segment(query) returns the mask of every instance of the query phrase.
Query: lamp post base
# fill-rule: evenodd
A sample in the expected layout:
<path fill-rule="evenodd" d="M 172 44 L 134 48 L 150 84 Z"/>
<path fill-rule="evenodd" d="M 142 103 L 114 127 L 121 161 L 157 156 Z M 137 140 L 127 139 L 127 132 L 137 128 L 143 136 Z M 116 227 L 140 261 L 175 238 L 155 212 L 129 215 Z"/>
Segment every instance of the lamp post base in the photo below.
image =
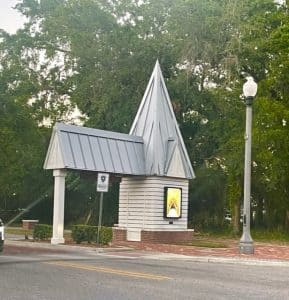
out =
<path fill-rule="evenodd" d="M 239 253 L 242 254 L 254 254 L 254 249 L 253 240 L 250 234 L 250 228 L 247 228 L 245 225 L 243 228 L 243 232 L 242 236 L 240 240 L 239 247 Z"/>
<path fill-rule="evenodd" d="M 248 242 L 240 242 L 239 247 L 239 253 L 242 254 L 254 254 L 254 249 L 253 240 L 252 242 L 248 241 L 250 242 L 246 241 Z"/>

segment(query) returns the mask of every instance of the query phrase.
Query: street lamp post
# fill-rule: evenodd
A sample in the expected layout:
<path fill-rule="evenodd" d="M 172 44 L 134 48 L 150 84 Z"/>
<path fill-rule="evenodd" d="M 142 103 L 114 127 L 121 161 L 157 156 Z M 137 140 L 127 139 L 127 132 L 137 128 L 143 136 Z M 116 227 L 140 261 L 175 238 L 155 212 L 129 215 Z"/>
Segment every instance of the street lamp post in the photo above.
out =
<path fill-rule="evenodd" d="M 246 109 L 246 122 L 245 145 L 245 152 L 244 175 L 244 193 L 243 216 L 243 232 L 242 236 L 240 240 L 239 249 L 240 253 L 245 254 L 254 254 L 254 249 L 253 240 L 250 233 L 250 208 L 251 186 L 251 159 L 252 137 L 252 108 L 253 100 L 257 92 L 257 85 L 252 77 L 248 77 L 246 82 L 243 87 L 243 92 L 245 97 Z"/>

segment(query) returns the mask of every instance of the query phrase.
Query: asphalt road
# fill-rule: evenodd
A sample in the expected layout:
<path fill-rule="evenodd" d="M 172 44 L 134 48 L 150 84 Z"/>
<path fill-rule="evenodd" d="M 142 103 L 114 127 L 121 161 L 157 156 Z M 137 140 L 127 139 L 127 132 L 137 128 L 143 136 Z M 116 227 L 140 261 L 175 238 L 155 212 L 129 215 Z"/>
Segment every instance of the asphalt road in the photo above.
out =
<path fill-rule="evenodd" d="M 273 267 L 237 265 L 231 264 L 193 262 L 193 261 L 159 259 L 158 257 L 147 256 L 142 253 L 130 251 L 121 253 L 99 254 L 92 252 L 74 252 L 62 253 L 43 251 L 27 252 L 20 248 L 0 254 L 0 299 L 6 300 L 61 299 L 69 300 L 80 299 L 115 299 L 119 300 L 155 299 L 265 299 L 289 299 L 289 268 L 278 266 Z"/>

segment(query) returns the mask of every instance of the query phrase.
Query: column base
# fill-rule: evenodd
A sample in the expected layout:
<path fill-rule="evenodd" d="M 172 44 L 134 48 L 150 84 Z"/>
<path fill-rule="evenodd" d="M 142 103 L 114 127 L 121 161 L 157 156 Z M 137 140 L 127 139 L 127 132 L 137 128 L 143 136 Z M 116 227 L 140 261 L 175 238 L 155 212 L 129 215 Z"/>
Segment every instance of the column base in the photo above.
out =
<path fill-rule="evenodd" d="M 239 247 L 239 253 L 242 254 L 254 254 L 254 247 L 253 242 L 240 242 Z"/>
<path fill-rule="evenodd" d="M 65 243 L 65 239 L 63 238 L 53 238 L 52 237 L 51 242 L 52 245 L 63 244 Z"/>

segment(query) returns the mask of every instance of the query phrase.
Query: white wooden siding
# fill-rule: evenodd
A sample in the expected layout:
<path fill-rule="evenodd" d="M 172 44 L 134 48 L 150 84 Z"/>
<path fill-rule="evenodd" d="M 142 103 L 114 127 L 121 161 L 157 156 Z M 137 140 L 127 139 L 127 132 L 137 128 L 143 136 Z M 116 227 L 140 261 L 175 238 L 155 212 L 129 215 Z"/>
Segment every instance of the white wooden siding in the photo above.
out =
<path fill-rule="evenodd" d="M 188 197 L 188 179 L 161 177 L 154 176 L 156 177 L 128 177 L 122 178 L 120 185 L 119 210 L 119 222 L 118 226 L 122 228 L 128 228 L 155 230 L 183 230 L 187 229 Z M 164 187 L 178 187 L 182 188 L 182 198 L 181 219 L 168 219 L 164 218 Z M 173 221 L 173 225 L 169 223 Z"/>

